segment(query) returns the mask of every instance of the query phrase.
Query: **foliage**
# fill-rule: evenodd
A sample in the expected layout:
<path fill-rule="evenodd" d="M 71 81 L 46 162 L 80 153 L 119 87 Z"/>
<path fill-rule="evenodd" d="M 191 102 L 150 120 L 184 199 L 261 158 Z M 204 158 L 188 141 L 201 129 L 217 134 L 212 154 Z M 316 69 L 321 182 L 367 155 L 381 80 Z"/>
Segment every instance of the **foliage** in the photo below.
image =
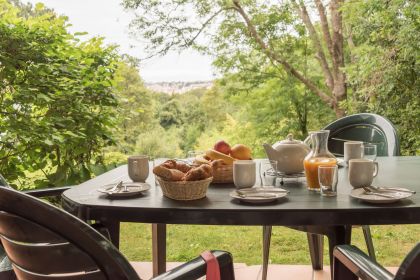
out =
<path fill-rule="evenodd" d="M 144 131 L 155 125 L 155 122 L 153 117 L 155 108 L 151 94 L 145 87 L 137 69 L 137 64 L 133 62 L 133 58 L 127 58 L 118 63 L 114 79 L 114 92 L 115 96 L 118 101 L 118 106 L 115 107 L 117 120 L 113 133 L 118 150 L 128 154 L 132 153 L 138 137 Z"/>
<path fill-rule="evenodd" d="M 117 57 L 113 47 L 104 47 L 100 38 L 95 38 L 81 43 L 75 34 L 71 34 L 66 30 L 67 19 L 44 10 L 43 5 L 38 4 L 33 12 L 34 16 L 26 13 L 26 17 L 19 16 L 20 10 L 4 0 L 0 0 L 0 134 L 0 170 L 9 181 L 22 187 L 27 187 L 25 179 L 27 172 L 41 171 L 44 175 L 35 181 L 35 188 L 47 185 L 58 186 L 78 183 L 91 177 L 90 164 L 96 160 L 98 153 L 103 147 L 112 143 L 108 130 L 113 124 L 113 107 L 118 105 L 112 93 L 112 83 Z"/>
<path fill-rule="evenodd" d="M 158 125 L 151 130 L 150 130 L 139 135 L 136 144 L 135 149 L 135 153 L 148 155 L 152 159 L 160 157 L 165 158 L 173 158 L 182 157 L 186 155 L 180 150 L 179 145 L 180 138 L 178 136 L 176 129 L 172 129 L 166 130 Z"/>
<path fill-rule="evenodd" d="M 419 59 L 420 55 L 420 6 L 414 1 L 394 0 L 396 1 L 351 1 L 348 5 L 348 14 L 356 47 L 351 50 L 354 57 L 354 63 L 347 68 L 350 84 L 355 89 L 347 105 L 350 112 L 373 112 L 389 118 L 398 128 L 402 152 L 406 155 L 420 155 L 420 127 L 419 123 L 420 109 L 420 97 L 419 93 L 420 83 L 419 75 L 420 71 Z"/>

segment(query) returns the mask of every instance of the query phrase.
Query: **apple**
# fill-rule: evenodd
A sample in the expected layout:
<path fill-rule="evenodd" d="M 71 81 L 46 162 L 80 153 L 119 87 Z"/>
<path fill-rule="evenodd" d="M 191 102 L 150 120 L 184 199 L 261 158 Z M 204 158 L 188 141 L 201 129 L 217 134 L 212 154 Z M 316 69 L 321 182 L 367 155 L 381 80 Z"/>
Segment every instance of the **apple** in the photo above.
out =
<path fill-rule="evenodd" d="M 242 144 L 236 144 L 238 145 L 234 145 L 231 149 L 231 151 L 230 155 L 234 158 L 241 160 L 246 160 L 251 159 L 251 149 L 248 147 Z"/>
<path fill-rule="evenodd" d="M 213 148 L 215 150 L 219 152 L 227 155 L 231 152 L 231 148 L 229 144 L 223 140 L 220 140 L 216 142 Z"/>

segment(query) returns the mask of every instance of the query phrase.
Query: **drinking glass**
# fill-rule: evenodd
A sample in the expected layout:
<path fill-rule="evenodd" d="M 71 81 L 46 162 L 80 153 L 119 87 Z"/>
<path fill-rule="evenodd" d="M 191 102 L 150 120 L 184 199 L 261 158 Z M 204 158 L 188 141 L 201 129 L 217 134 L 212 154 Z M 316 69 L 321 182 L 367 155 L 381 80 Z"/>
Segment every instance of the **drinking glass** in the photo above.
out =
<path fill-rule="evenodd" d="M 260 173 L 261 185 L 262 187 L 269 186 L 275 186 L 276 182 L 277 174 L 276 169 L 277 171 L 277 161 L 269 160 L 263 160 L 260 162 L 259 169 Z"/>
<path fill-rule="evenodd" d="M 318 167 L 318 174 L 319 182 L 321 190 L 321 195 L 324 196 L 336 196 L 337 194 L 338 172 L 338 166 L 336 165 L 333 166 L 329 165 L 330 166 L 326 165 L 324 166 L 322 165 Z"/>
<path fill-rule="evenodd" d="M 368 160 L 375 161 L 377 156 L 377 146 L 374 144 L 364 144 L 364 154 L 363 158 Z"/>

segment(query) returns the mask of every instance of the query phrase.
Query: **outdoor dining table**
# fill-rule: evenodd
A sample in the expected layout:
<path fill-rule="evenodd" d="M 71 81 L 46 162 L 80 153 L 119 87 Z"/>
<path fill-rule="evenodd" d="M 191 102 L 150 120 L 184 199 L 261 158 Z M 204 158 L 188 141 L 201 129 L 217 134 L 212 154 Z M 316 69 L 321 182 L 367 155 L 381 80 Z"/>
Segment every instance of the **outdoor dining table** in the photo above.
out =
<path fill-rule="evenodd" d="M 339 168 L 338 196 L 334 197 L 323 197 L 318 193 L 307 191 L 305 179 L 287 180 L 282 187 L 290 191 L 288 196 L 273 202 L 259 205 L 245 203 L 231 198 L 229 194 L 235 188 L 233 184 L 210 184 L 206 198 L 192 201 L 176 201 L 163 196 L 160 187 L 156 186 L 154 177 L 151 171 L 147 181 L 152 187 L 142 195 L 129 198 L 110 198 L 96 191 L 99 187 L 120 181 L 130 181 L 127 172 L 127 165 L 123 165 L 90 180 L 69 189 L 62 194 L 63 208 L 84 220 L 93 220 L 102 222 L 109 230 L 113 244 L 119 246 L 120 222 L 152 223 L 153 255 L 153 270 L 154 276 L 166 270 L 166 224 L 222 225 L 253 226 L 275 225 L 297 227 L 328 228 L 334 232 L 335 239 L 329 245 L 350 244 L 351 225 L 420 224 L 420 157 L 378 157 L 379 173 L 373 183 L 378 186 L 399 187 L 407 188 L 418 192 L 409 198 L 389 204 L 374 204 L 363 202 L 349 196 L 352 189 L 347 177 L 348 167 Z"/>

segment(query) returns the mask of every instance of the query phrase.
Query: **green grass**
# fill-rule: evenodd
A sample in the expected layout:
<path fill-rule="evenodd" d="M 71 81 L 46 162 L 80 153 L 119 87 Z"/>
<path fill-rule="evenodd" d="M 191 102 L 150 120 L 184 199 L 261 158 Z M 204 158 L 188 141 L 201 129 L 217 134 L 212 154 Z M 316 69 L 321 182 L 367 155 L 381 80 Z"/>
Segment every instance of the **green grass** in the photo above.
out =
<path fill-rule="evenodd" d="M 230 226 L 200 226 L 178 225 L 168 225 L 167 240 L 167 261 L 186 261 L 195 257 L 201 252 L 207 249 L 220 249 L 230 251 L 233 255 L 235 262 L 241 262 L 249 265 L 256 264 L 261 264 L 262 254 L 262 228 L 257 226 L 250 227 Z M 404 257 L 415 244 L 420 241 L 420 225 L 399 225 L 397 226 L 375 226 L 371 227 L 377 258 L 380 263 L 387 266 L 398 266 Z M 271 244 L 270 262 L 274 264 L 310 264 L 307 241 L 305 233 L 278 226 L 272 228 L 274 229 Z M 151 225 L 128 223 L 123 223 L 121 230 L 121 251 L 132 261 L 151 261 Z M 365 251 L 365 245 L 361 228 L 354 228 L 353 233 L 352 243 Z M 328 264 L 327 240 L 325 239 L 324 263 Z"/>

